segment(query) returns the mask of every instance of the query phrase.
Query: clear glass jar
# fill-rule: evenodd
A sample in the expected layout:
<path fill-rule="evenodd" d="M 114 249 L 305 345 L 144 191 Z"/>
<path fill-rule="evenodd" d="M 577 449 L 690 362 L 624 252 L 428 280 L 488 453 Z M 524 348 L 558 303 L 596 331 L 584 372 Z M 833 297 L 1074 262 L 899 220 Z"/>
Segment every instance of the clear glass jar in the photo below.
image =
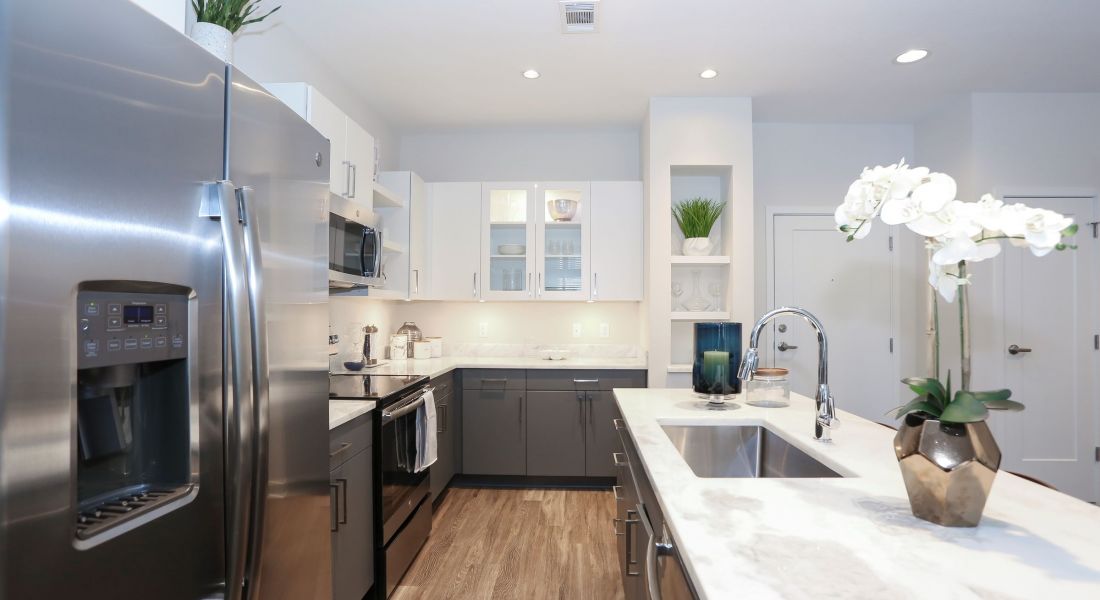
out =
<path fill-rule="evenodd" d="M 747 383 L 747 404 L 760 407 L 785 407 L 790 405 L 790 398 L 789 370 L 784 368 L 758 368 L 755 373 L 753 379 Z"/>

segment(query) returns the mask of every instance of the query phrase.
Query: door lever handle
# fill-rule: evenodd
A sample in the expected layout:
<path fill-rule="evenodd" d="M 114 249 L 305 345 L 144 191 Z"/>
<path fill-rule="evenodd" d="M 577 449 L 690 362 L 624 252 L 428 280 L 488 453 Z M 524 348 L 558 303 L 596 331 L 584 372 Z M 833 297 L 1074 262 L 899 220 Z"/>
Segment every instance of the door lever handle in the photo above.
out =
<path fill-rule="evenodd" d="M 785 341 L 778 344 L 777 349 L 782 352 L 789 350 L 797 349 L 799 347 L 792 345 L 788 345 Z"/>
<path fill-rule="evenodd" d="M 1008 352 L 1012 355 L 1016 355 L 1022 353 L 1028 353 L 1032 352 L 1032 348 L 1027 348 L 1021 347 L 1017 344 L 1013 344 L 1008 347 Z"/>

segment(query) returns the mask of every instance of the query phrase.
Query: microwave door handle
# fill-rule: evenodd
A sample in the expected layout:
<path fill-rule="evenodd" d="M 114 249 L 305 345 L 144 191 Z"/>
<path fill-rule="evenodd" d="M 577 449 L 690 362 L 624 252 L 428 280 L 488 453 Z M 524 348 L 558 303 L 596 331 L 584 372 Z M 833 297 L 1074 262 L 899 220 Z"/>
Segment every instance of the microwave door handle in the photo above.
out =
<path fill-rule="evenodd" d="M 269 425 L 270 405 L 268 340 L 266 314 L 264 303 L 263 266 L 258 221 L 253 188 L 245 186 L 239 189 L 238 193 L 245 218 L 244 228 L 245 256 L 248 279 L 248 294 L 253 354 L 253 473 L 252 522 L 250 540 L 250 550 L 246 573 L 249 590 L 260 589 L 259 583 L 264 537 L 264 523 L 267 506 L 269 475 Z"/>
<path fill-rule="evenodd" d="M 382 257 L 383 235 L 381 229 L 374 229 L 375 241 L 375 250 L 373 255 L 374 269 L 374 277 L 384 277 L 382 270 Z"/>
<path fill-rule="evenodd" d="M 367 253 L 367 243 L 368 237 L 371 233 L 371 229 L 364 226 L 360 245 L 359 260 L 360 258 L 361 275 L 366 276 L 368 272 L 366 257 Z"/>
<path fill-rule="evenodd" d="M 253 369 L 251 324 L 249 310 L 247 271 L 245 264 L 241 207 L 232 181 L 220 181 L 205 186 L 200 216 L 219 220 L 223 244 L 223 261 L 228 338 L 228 367 L 230 374 L 226 391 L 225 430 L 227 444 L 225 461 L 227 489 L 232 491 L 228 498 L 226 600 L 241 600 L 246 573 L 252 491 L 252 429 Z"/>

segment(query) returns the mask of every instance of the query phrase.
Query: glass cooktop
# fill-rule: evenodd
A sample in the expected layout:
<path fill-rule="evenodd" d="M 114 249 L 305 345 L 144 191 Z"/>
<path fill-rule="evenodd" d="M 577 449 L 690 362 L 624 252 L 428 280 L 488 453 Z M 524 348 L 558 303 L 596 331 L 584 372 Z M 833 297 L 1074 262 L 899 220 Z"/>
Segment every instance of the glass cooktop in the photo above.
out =
<path fill-rule="evenodd" d="M 421 375 L 357 375 L 330 375 L 329 380 L 330 384 L 329 397 L 333 399 L 357 399 L 381 401 L 393 400 L 404 390 L 415 387 L 427 381 L 428 377 Z"/>

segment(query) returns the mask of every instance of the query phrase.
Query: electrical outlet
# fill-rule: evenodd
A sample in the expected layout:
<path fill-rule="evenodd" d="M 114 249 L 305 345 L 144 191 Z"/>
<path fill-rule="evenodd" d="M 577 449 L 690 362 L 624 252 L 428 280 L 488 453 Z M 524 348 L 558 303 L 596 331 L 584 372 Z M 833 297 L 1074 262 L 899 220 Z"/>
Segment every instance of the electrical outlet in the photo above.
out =
<path fill-rule="evenodd" d="M 478 330 L 478 336 L 481 338 L 488 338 L 488 323 L 483 322 L 479 323 Z"/>
<path fill-rule="evenodd" d="M 599 338 L 609 338 L 610 334 L 610 329 L 608 323 L 601 323 L 599 326 Z"/>
<path fill-rule="evenodd" d="M 572 323 L 572 335 L 575 339 L 581 337 L 582 333 L 582 325 L 579 323 Z"/>

